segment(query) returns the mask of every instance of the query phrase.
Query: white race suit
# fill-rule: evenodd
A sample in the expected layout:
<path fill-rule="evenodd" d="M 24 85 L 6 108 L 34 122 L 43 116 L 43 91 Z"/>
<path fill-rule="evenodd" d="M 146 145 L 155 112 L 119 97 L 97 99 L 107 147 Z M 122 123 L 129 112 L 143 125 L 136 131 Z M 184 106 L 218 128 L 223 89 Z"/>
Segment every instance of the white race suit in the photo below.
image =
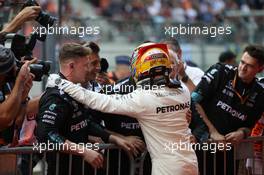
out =
<path fill-rule="evenodd" d="M 48 86 L 55 86 L 56 81 L 60 88 L 75 99 L 90 108 L 104 112 L 116 114 L 125 115 L 136 118 L 139 122 L 145 138 L 146 144 L 152 160 L 152 175 L 198 175 L 198 170 L 197 159 L 194 150 L 189 146 L 188 131 L 188 125 L 186 117 L 186 113 L 190 106 L 190 94 L 188 90 L 183 88 L 173 88 L 163 87 L 150 90 L 137 89 L 131 93 L 124 95 L 107 95 L 94 92 L 85 89 L 80 86 L 65 80 L 59 80 L 58 82 L 55 75 L 49 78 L 48 82 Z"/>

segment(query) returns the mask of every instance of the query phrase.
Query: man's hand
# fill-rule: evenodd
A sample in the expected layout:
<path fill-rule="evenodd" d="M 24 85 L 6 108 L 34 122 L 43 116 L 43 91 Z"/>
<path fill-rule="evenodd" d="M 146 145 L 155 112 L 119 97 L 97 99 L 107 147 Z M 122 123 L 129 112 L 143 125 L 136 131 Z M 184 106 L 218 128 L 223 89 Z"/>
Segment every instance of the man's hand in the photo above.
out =
<path fill-rule="evenodd" d="M 85 150 L 83 154 L 83 156 L 84 160 L 88 162 L 90 164 L 91 164 L 92 167 L 96 169 L 96 168 L 100 168 L 103 167 L 103 156 L 99 153 L 93 150 Z"/>
<path fill-rule="evenodd" d="M 18 14 L 11 22 L 7 24 L 1 32 L 12 33 L 16 33 L 22 26 L 26 21 L 30 21 L 36 19 L 36 18 L 39 14 L 41 10 L 41 7 L 39 6 L 29 6 L 31 7 L 26 7 L 21 11 Z"/>
<path fill-rule="evenodd" d="M 189 139 L 190 141 L 190 143 L 197 143 L 197 140 L 195 136 L 194 135 L 190 135 Z"/>
<path fill-rule="evenodd" d="M 34 76 L 30 71 L 29 65 L 35 62 L 37 60 L 36 58 L 30 61 L 25 61 L 20 70 L 16 79 L 16 84 L 22 92 L 22 101 L 24 101 L 28 96 L 28 94 L 33 85 L 33 82 Z"/>
<path fill-rule="evenodd" d="M 46 87 L 52 87 L 59 86 L 62 81 L 63 81 L 58 74 L 50 74 L 50 76 L 48 78 L 47 82 Z"/>
<path fill-rule="evenodd" d="M 23 10 L 18 13 L 17 18 L 19 18 L 24 22 L 33 20 L 37 18 L 41 10 L 41 7 L 39 6 L 27 6 L 29 7 L 25 7 Z"/>
<path fill-rule="evenodd" d="M 22 94 L 22 100 L 25 101 L 27 99 L 29 92 L 33 85 L 33 82 L 34 76 L 31 72 L 29 76 L 27 79 L 24 84 L 24 88 Z"/>
<path fill-rule="evenodd" d="M 24 90 L 25 82 L 27 82 L 29 78 L 30 76 L 31 78 L 30 67 L 29 69 L 30 62 L 28 61 L 26 61 L 21 68 L 16 79 L 16 84 L 23 90 Z"/>
<path fill-rule="evenodd" d="M 100 84 L 101 85 L 106 85 L 111 84 L 110 80 L 106 73 L 102 72 L 103 73 L 98 73 L 96 76 L 96 82 Z"/>
<path fill-rule="evenodd" d="M 234 142 L 238 142 L 244 138 L 244 132 L 242 130 L 238 130 L 227 134 L 226 136 L 225 134 L 225 138 L 227 141 Z"/>
<path fill-rule="evenodd" d="M 88 138 L 89 142 L 93 143 L 97 143 L 102 144 L 105 142 L 99 137 L 89 135 Z"/>
<path fill-rule="evenodd" d="M 127 140 L 123 137 L 118 136 L 114 135 L 110 135 L 109 141 L 112 143 L 114 143 L 119 146 L 125 150 L 130 152 L 134 154 L 135 155 L 139 154 L 138 153 L 138 152 L 135 145 L 130 141 Z"/>
<path fill-rule="evenodd" d="M 140 153 L 144 151 L 145 151 L 146 147 L 145 143 L 144 143 L 140 137 L 136 136 L 128 136 L 124 138 L 128 143 L 133 145 L 135 149 L 134 154 L 136 156 Z"/>
<path fill-rule="evenodd" d="M 94 168 L 99 168 L 103 166 L 103 156 L 99 153 L 95 151 L 90 149 L 86 149 L 85 147 L 81 147 L 79 146 L 75 143 L 68 140 L 66 140 L 64 144 L 65 147 L 62 147 L 67 149 L 63 149 L 62 152 L 68 153 L 80 156 L 82 156 L 84 160 L 90 164 Z M 74 146 L 75 149 L 70 149 Z"/>
<path fill-rule="evenodd" d="M 217 131 L 214 131 L 210 133 L 210 137 L 212 140 L 213 141 L 221 142 L 225 141 L 225 137 L 222 135 Z"/>

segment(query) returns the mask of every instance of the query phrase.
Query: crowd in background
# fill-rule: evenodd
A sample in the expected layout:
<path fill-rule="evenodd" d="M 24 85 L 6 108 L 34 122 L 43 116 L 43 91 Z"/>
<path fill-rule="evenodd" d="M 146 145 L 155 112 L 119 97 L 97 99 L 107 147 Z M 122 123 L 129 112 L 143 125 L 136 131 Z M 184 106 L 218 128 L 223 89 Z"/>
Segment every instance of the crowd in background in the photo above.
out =
<path fill-rule="evenodd" d="M 221 133 L 216 132 L 217 135 L 210 135 L 215 141 L 238 141 L 250 135 L 250 131 L 264 110 L 259 102 L 263 100 L 263 85 L 254 76 L 263 70 L 264 50 L 262 46 L 251 46 L 244 51 L 239 64 L 239 71 L 230 65 L 236 65 L 236 55 L 231 52 L 222 53 L 219 58 L 219 62 L 225 63 L 213 65 L 206 73 L 185 63 L 180 45 L 176 39 L 169 41 L 161 41 L 168 52 L 168 57 L 178 71 L 179 77 L 174 76 L 170 78 L 174 85 L 185 84 L 190 92 L 194 91 L 196 103 L 200 103 L 206 111 L 216 128 Z M 126 141 L 131 145 L 131 137 L 113 137 L 113 133 L 104 130 L 100 123 L 94 124 L 93 116 L 99 115 L 88 109 L 84 109 L 81 104 L 76 105 L 74 100 L 54 87 L 45 91 L 45 95 L 31 101 L 28 96 L 35 75 L 31 74 L 28 68 L 33 61 L 23 63 L 18 74 L 9 83 L 10 77 L 5 74 L 10 72 L 14 73 L 17 67 L 12 50 L 1 45 L 1 68 L 0 76 L 1 89 L 1 117 L 0 140 L 1 146 L 18 146 L 27 144 L 19 142 L 19 130 L 27 127 L 31 129 L 31 136 L 37 136 L 38 142 L 45 142 L 50 138 L 57 143 L 71 144 L 68 138 L 77 142 L 88 142 L 86 127 L 90 129 L 94 126 L 98 131 L 101 139 L 123 146 Z M 148 1 L 144 3 L 136 0 L 131 2 L 125 1 L 101 1 L 98 5 L 98 14 L 119 18 L 115 14 L 122 18 L 147 19 L 159 17 L 170 18 L 179 22 L 193 22 L 200 20 L 207 22 L 214 22 L 221 20 L 222 10 L 227 7 L 231 9 L 256 9 L 262 6 L 259 1 L 245 3 L 241 1 L 211 1 L 198 3 L 194 1 Z M 113 84 L 118 82 L 125 83 L 129 82 L 134 78 L 129 70 L 134 57 L 120 55 L 116 57 L 116 70 L 112 72 L 102 71 L 102 65 L 99 58 L 100 47 L 93 42 L 67 44 L 62 46 L 57 60 L 60 64 L 60 78 L 72 79 L 73 83 L 81 83 L 83 87 L 96 91 L 98 84 Z M 213 103 L 206 103 L 213 98 L 218 98 L 223 101 L 227 99 L 234 105 L 242 104 L 236 108 L 251 115 L 244 121 L 239 121 L 232 117 L 232 122 L 225 122 L 230 120 L 229 115 L 221 111 L 215 116 L 213 108 Z M 27 21 L 33 21 L 39 13 L 41 7 L 27 7 L 14 19 L 14 23 L 10 22 L 0 34 L 3 44 L 7 33 L 18 32 L 13 27 L 19 24 L 18 29 Z M 132 131 L 127 134 L 127 130 L 140 130 L 137 121 L 129 121 L 120 115 L 115 121 L 108 121 L 108 125 L 114 129 L 118 129 L 118 133 L 127 136 L 131 136 Z M 81 156 L 94 167 L 99 168 L 103 165 L 101 155 L 96 152 L 88 152 Z M 29 119 L 29 107 L 34 108 L 34 118 L 38 124 L 30 127 L 24 124 Z M 57 9 L 53 1 L 41 1 L 44 8 L 51 12 L 56 13 Z M 226 83 L 223 91 L 218 88 L 221 81 Z M 50 167 L 55 171 L 53 165 L 54 159 L 50 159 Z M 251 77 L 246 84 L 241 78 Z M 9 111 L 15 111 L 15 106 L 18 112 L 10 116 Z M 72 121 L 64 119 L 57 116 L 68 116 Z M 73 13 L 70 6 L 66 6 L 67 12 Z M 9 86 L 8 94 L 5 86 L 10 83 L 14 84 Z M 227 105 L 222 103 L 221 109 L 227 109 Z M 89 112 L 89 121 L 83 118 Z M 221 114 L 224 120 L 214 117 Z M 230 88 L 234 90 L 236 95 L 229 92 Z M 237 98 L 237 104 L 230 99 Z M 65 131 L 64 125 L 71 126 Z M 228 98 L 219 97 L 223 93 Z M 83 128 L 83 136 L 78 132 Z M 232 88 L 228 84 L 232 79 Z M 251 100 L 251 93 L 256 93 Z M 5 138 L 7 128 L 8 140 Z M 29 15 L 26 19 L 21 18 L 27 16 L 22 13 Z M 153 43 L 148 41 L 142 45 Z M 137 55 L 137 47 L 133 55 Z M 236 83 L 237 74 L 240 79 Z M 80 119 L 80 123 L 76 123 L 76 119 Z M 233 115 L 233 111 L 229 112 L 230 106 L 227 111 Z M 90 125 L 81 123 L 86 121 Z M 54 102 L 48 97 L 53 97 Z M 212 108 L 206 109 L 211 104 Z M 195 127 L 200 125 L 194 123 Z M 247 99 L 250 102 L 244 103 Z M 95 159 L 91 160 L 94 154 Z M 211 82 L 216 83 L 211 86 Z M 260 100 L 256 102 L 254 98 Z M 77 132 L 72 135 L 72 131 Z M 74 76 L 66 77 L 73 74 Z M 256 108 L 252 109 L 256 104 Z"/>
<path fill-rule="evenodd" d="M 191 23 L 199 21 L 210 23 L 224 20 L 223 19 L 224 11 L 231 10 L 241 10 L 246 12 L 252 9 L 263 9 L 264 2 L 259 0 L 220 0 L 201 0 L 197 1 L 191 0 L 175 0 L 171 1 L 167 0 L 127 0 L 123 1 L 119 0 L 106 0 L 108 1 L 92 0 L 93 4 L 98 7 L 98 13 L 104 16 L 110 17 L 115 19 L 149 19 L 155 17 L 157 17 L 174 20 L 176 22 L 186 22 Z"/>

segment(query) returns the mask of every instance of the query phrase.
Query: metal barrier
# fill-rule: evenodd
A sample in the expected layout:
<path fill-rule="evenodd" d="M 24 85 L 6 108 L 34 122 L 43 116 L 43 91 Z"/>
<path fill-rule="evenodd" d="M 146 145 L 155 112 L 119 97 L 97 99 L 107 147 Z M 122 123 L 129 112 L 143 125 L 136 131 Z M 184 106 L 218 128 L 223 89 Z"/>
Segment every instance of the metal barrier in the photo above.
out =
<path fill-rule="evenodd" d="M 264 175 L 264 136 L 260 137 L 250 137 L 241 141 L 241 142 L 233 144 L 228 146 L 226 141 L 224 144 L 226 149 L 219 150 L 215 152 L 212 152 L 212 147 L 208 150 L 204 150 L 204 149 L 197 151 L 197 155 L 199 160 L 199 166 L 201 175 L 260 175 Z M 213 144 L 217 145 L 219 149 L 219 143 L 213 142 L 202 143 L 207 145 Z M 256 150 L 256 144 L 258 144 L 258 150 Z M 226 148 L 230 146 L 230 149 Z M 224 148 L 223 144 L 221 147 Z"/>
<path fill-rule="evenodd" d="M 23 154 L 29 155 L 29 165 L 28 163 L 29 173 L 27 174 L 32 175 L 33 173 L 33 159 L 34 153 L 39 153 L 38 150 L 34 150 L 33 147 L 27 147 L 2 148 L 0 148 L 0 175 L 15 175 L 19 174 L 17 170 L 18 170 L 18 155 Z M 121 151 L 122 149 L 112 144 L 100 144 L 99 147 L 100 150 L 105 152 L 107 156 L 103 159 L 106 160 L 105 174 L 108 175 L 109 167 L 109 151 L 114 149 L 118 150 L 118 170 L 117 174 L 120 175 L 121 159 Z M 136 168 L 143 168 L 143 164 L 140 160 L 138 164 L 131 153 L 127 152 L 126 153 L 127 157 L 128 155 L 130 168 L 127 170 L 127 174 L 132 175 L 136 174 L 135 173 Z M 43 175 L 45 175 L 47 166 L 45 162 L 46 158 L 47 152 L 54 152 L 52 151 L 45 150 L 43 153 L 41 173 Z M 56 155 L 56 175 L 60 174 L 59 173 L 59 152 L 57 152 Z M 68 169 L 69 175 L 71 175 L 72 165 L 72 155 L 70 155 L 69 158 L 69 167 L 64 167 Z M 82 159 L 82 175 L 84 175 L 84 159 Z M 11 169 L 7 165 L 11 164 L 10 160 L 13 160 L 12 164 L 14 164 Z M 94 175 L 97 175 L 97 169 L 94 170 Z M 145 153 L 142 153 L 143 157 L 139 159 L 144 159 Z M 138 171 L 142 172 L 144 171 L 140 170 Z M 1 159 L 2 157 L 2 161 L 1 163 Z"/>
<path fill-rule="evenodd" d="M 227 170 L 232 165 L 233 171 L 232 175 L 260 175 L 264 175 L 264 137 L 251 137 L 241 141 L 241 142 L 232 145 L 232 161 L 228 156 L 229 153 L 227 147 L 220 152 L 223 156 L 222 166 L 220 168 L 223 173 L 220 175 L 231 175 Z M 33 147 L 16 147 L 14 148 L 0 148 L 0 157 L 5 158 L 5 163 L 6 169 L 13 167 L 12 171 L 8 171 L 4 172 L 4 169 L 0 169 L 0 175 L 11 175 L 18 174 L 17 169 L 17 162 L 19 154 L 29 154 L 29 162 L 28 166 L 30 170 L 28 174 L 31 175 L 33 174 L 33 157 L 34 153 L 38 153 L 38 151 L 33 149 Z M 211 168 L 214 173 L 208 173 L 205 171 L 200 175 L 214 175 L 219 174 L 219 166 L 218 158 L 216 153 L 211 154 L 212 159 L 205 158 L 209 151 L 213 151 L 212 147 L 207 147 L 210 148 L 206 151 L 202 149 L 203 158 L 202 162 L 200 161 L 200 168 L 206 169 L 210 166 L 213 165 Z M 128 169 L 126 174 L 133 175 L 137 174 L 139 175 L 143 175 L 143 165 L 145 157 L 147 152 L 142 153 L 141 157 L 134 159 L 132 153 L 126 152 L 130 162 L 129 161 L 130 168 Z M 121 162 L 121 149 L 113 144 L 101 144 L 99 147 L 100 149 L 105 151 L 106 158 L 105 156 L 106 163 L 105 170 L 106 170 L 105 174 L 109 175 L 109 151 L 113 149 L 118 150 L 118 170 L 117 174 L 121 175 L 121 164 L 124 162 Z M 41 174 L 44 175 L 46 174 L 46 153 L 52 151 L 45 151 L 42 161 L 42 167 Z M 57 151 L 56 158 L 56 175 L 60 174 L 59 173 L 59 154 Z M 70 156 L 69 162 L 70 166 L 64 168 L 68 168 L 70 175 L 71 173 L 72 154 Z M 82 160 L 82 175 L 84 174 L 84 160 Z M 94 175 L 98 175 L 97 168 L 94 172 Z M 13 162 L 8 160 L 10 157 Z M 195 145 L 192 145 L 194 150 Z M 1 166 L 1 159 L 0 161 L 0 168 Z M 209 142 L 212 144 L 213 142 Z"/>

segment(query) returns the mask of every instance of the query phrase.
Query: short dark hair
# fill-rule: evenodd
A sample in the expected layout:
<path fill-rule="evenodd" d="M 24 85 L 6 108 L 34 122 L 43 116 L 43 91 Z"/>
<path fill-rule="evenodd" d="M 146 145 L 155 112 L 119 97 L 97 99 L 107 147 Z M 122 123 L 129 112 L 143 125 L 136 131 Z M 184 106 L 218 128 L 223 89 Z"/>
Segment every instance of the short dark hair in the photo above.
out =
<path fill-rule="evenodd" d="M 219 57 L 219 62 L 224 63 L 227 61 L 231 60 L 236 58 L 236 55 L 231 51 L 224 51 L 226 52 L 222 52 Z"/>
<path fill-rule="evenodd" d="M 74 59 L 86 56 L 92 53 L 91 49 L 88 48 L 76 43 L 67 43 L 65 44 L 64 44 L 60 50 L 59 57 L 60 62 L 62 62 L 69 59 Z"/>
<path fill-rule="evenodd" d="M 177 39 L 173 38 L 169 39 L 167 39 L 163 41 L 163 43 L 172 45 L 173 46 L 172 49 L 173 51 L 178 52 L 181 48 L 179 43 Z"/>
<path fill-rule="evenodd" d="M 83 46 L 90 48 L 92 51 L 92 53 L 97 54 L 100 52 L 100 49 L 98 45 L 94 42 L 87 42 L 89 43 L 84 43 Z"/>
<path fill-rule="evenodd" d="M 252 57 L 256 59 L 257 59 L 259 64 L 262 65 L 264 64 L 264 47 L 260 45 L 248 45 L 244 50 L 244 52 L 246 52 Z"/>

